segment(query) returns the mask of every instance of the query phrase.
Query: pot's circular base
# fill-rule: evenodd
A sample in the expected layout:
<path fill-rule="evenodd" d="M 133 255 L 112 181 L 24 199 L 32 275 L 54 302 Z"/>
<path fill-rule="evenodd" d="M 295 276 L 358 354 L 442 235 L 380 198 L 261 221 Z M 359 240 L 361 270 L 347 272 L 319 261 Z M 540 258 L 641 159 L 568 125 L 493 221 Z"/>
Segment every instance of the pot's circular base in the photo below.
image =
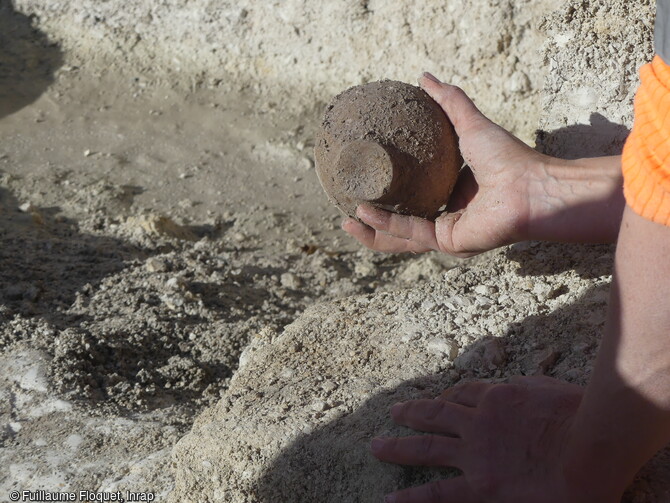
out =
<path fill-rule="evenodd" d="M 379 200 L 389 193 L 392 187 L 394 175 L 394 166 L 392 154 L 380 144 L 364 140 L 357 140 L 345 145 L 340 152 L 336 168 L 338 176 L 332 189 L 338 193 L 347 194 L 351 197 L 365 201 L 372 202 Z"/>

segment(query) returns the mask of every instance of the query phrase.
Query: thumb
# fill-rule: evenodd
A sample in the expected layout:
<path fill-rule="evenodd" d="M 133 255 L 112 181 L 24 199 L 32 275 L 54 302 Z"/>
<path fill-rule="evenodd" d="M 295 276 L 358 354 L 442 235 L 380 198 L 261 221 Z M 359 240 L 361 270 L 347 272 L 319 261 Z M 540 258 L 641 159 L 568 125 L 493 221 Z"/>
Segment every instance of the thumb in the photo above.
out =
<path fill-rule="evenodd" d="M 473 102 L 461 88 L 451 85 L 443 83 L 431 74 L 426 71 L 419 80 L 420 85 L 442 108 L 452 123 L 458 136 L 461 137 L 468 129 L 485 121 L 490 124 L 490 120 L 482 114 Z"/>
<path fill-rule="evenodd" d="M 477 220 L 466 208 L 455 212 L 444 213 L 437 218 L 435 222 L 435 232 L 437 241 L 441 251 L 454 256 L 464 258 L 473 256 L 493 248 L 495 246 L 486 246 L 485 239 L 477 233 L 478 224 Z"/>

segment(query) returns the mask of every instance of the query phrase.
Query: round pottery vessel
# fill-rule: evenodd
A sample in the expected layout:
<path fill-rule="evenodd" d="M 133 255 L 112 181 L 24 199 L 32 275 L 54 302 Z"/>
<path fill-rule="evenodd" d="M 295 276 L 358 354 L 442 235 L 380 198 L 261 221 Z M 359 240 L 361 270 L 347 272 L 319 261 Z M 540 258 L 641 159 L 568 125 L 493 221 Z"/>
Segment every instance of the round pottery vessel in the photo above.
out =
<path fill-rule="evenodd" d="M 421 88 L 401 82 L 386 80 L 350 88 L 334 98 L 327 108 L 316 141 L 315 152 L 316 170 L 320 181 L 330 200 L 347 215 L 355 217 L 356 207 L 363 202 L 398 213 L 434 219 L 450 197 L 463 162 L 458 146 L 458 140 L 453 127 L 441 107 Z"/>

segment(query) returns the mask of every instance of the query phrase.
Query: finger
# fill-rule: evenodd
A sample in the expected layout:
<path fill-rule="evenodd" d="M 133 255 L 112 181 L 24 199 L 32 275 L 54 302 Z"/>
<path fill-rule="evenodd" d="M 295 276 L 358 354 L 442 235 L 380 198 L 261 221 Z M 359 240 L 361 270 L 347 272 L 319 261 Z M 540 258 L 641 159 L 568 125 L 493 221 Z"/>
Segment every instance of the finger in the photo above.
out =
<path fill-rule="evenodd" d="M 385 503 L 481 503 L 482 501 L 472 490 L 463 475 L 450 479 L 435 481 L 427 484 L 395 492 L 386 496 Z"/>
<path fill-rule="evenodd" d="M 469 407 L 477 407 L 487 391 L 497 384 L 480 381 L 471 381 L 473 382 L 464 383 L 447 389 L 440 395 L 439 399 L 444 400 Z"/>
<path fill-rule="evenodd" d="M 470 220 L 467 208 L 457 211 L 444 213 L 437 218 L 435 222 L 435 232 L 437 241 L 440 243 L 440 250 L 451 255 L 462 258 L 467 258 L 478 254 L 485 250 L 480 249 L 482 244 L 472 237 L 467 230 L 467 226 Z"/>
<path fill-rule="evenodd" d="M 458 136 L 460 137 L 472 127 L 481 126 L 483 121 L 490 122 L 479 110 L 476 106 L 463 90 L 456 86 L 446 84 L 441 82 L 429 73 L 425 73 L 419 80 L 420 85 L 443 109 L 451 121 Z"/>
<path fill-rule="evenodd" d="M 505 244 L 502 239 L 490 234 L 491 230 L 476 209 L 467 208 L 457 211 L 444 213 L 435 220 L 436 239 L 440 243 L 442 251 L 451 255 L 463 258 L 471 257 Z"/>
<path fill-rule="evenodd" d="M 423 253 L 431 250 L 418 243 L 389 235 L 376 231 L 370 227 L 351 218 L 343 221 L 342 228 L 366 247 L 379 252 L 396 253 L 410 252 L 415 253 Z"/>
<path fill-rule="evenodd" d="M 397 214 L 364 204 L 362 204 L 356 209 L 356 214 L 362 221 L 376 230 L 404 239 L 413 241 L 422 245 L 423 247 L 435 250 L 439 250 L 440 248 L 435 235 L 435 226 L 434 222 L 421 218 L 402 215 Z"/>
<path fill-rule="evenodd" d="M 391 409 L 392 418 L 397 423 L 421 431 L 460 436 L 472 419 L 473 409 L 459 404 L 443 400 L 429 399 L 421 399 L 395 404 Z"/>
<path fill-rule="evenodd" d="M 457 467 L 457 461 L 460 457 L 460 440 L 455 438 L 436 435 L 421 435 L 417 436 L 377 438 L 372 440 L 371 447 L 373 455 L 382 461 L 404 465 L 425 466 Z"/>
<path fill-rule="evenodd" d="M 437 241 L 429 244 L 423 241 L 429 239 L 418 237 L 414 239 L 395 236 L 383 230 L 378 230 L 367 223 L 377 225 L 381 228 L 388 227 L 388 224 L 376 218 L 377 212 L 390 213 L 383 210 L 369 209 L 358 209 L 358 214 L 366 224 L 359 222 L 352 218 L 346 219 L 342 224 L 342 228 L 366 247 L 376 251 L 395 253 L 411 252 L 416 253 L 422 253 L 433 250 L 441 251 L 457 257 L 466 258 L 476 255 L 487 249 L 481 249 L 481 243 L 477 243 L 474 238 L 462 239 L 461 226 L 458 226 L 458 220 L 464 215 L 465 211 L 444 214 L 437 219 L 435 225 Z M 379 215 L 382 220 L 385 216 Z"/>
<path fill-rule="evenodd" d="M 532 376 L 513 376 L 506 381 L 510 384 L 522 386 L 527 388 L 534 387 L 543 387 L 547 388 L 549 387 L 556 388 L 569 389 L 573 392 L 580 393 L 584 390 L 581 386 L 548 376 L 544 375 L 536 375 Z"/>

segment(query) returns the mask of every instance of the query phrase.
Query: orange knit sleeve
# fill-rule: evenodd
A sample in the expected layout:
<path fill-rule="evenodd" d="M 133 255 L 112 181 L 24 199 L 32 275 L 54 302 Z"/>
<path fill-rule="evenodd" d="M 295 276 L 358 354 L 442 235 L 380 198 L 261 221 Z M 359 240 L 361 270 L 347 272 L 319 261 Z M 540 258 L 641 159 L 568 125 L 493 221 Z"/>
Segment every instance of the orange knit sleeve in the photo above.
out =
<path fill-rule="evenodd" d="M 640 71 L 641 84 L 635 98 L 635 115 L 633 129 L 624 147 L 622 161 L 624 181 L 624 194 L 628 205 L 639 215 L 657 223 L 670 226 L 670 68 L 657 54 L 652 62 L 643 66 Z"/>

